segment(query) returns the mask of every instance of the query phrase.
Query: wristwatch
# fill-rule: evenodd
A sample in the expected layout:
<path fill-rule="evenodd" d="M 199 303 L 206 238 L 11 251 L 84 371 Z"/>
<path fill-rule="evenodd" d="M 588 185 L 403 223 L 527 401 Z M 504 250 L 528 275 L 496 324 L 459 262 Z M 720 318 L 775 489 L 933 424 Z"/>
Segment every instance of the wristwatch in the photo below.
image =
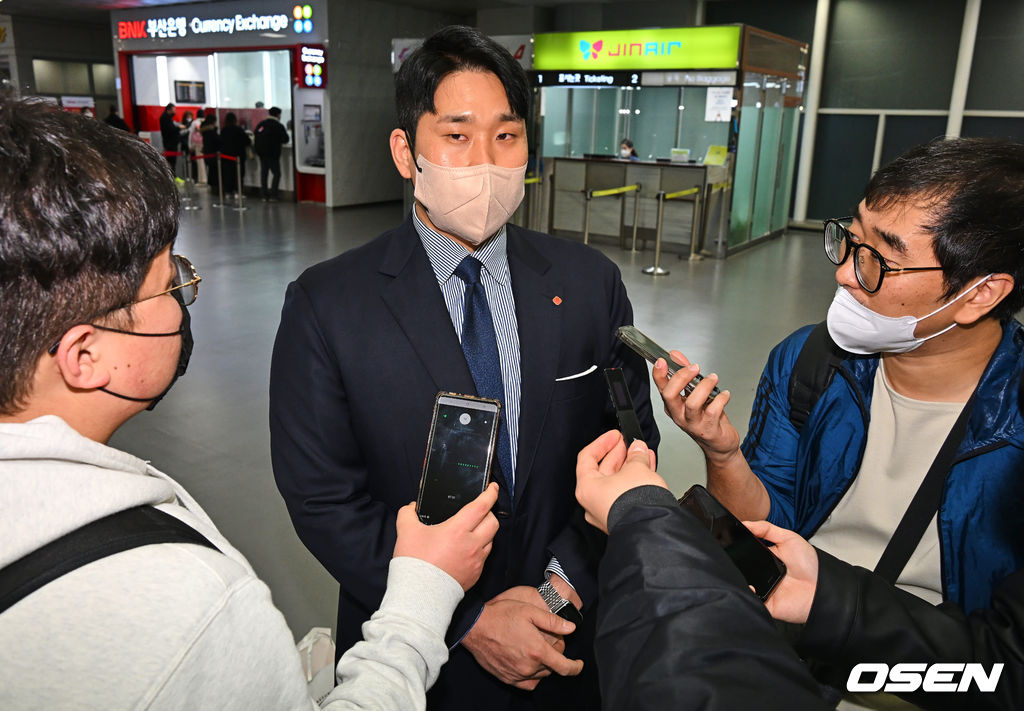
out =
<path fill-rule="evenodd" d="M 578 627 L 583 621 L 582 615 L 578 608 L 571 602 L 562 597 L 549 581 L 546 581 L 538 587 L 539 593 L 551 612 L 573 623 Z"/>

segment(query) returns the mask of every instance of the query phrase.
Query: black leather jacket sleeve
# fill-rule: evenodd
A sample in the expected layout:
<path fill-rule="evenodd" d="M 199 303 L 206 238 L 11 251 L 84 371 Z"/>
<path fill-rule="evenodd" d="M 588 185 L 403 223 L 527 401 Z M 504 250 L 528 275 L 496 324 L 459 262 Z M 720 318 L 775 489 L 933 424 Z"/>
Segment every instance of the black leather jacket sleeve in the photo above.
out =
<path fill-rule="evenodd" d="M 944 693 L 918 691 L 899 695 L 924 709 L 1024 709 L 1024 571 L 1018 571 L 1004 580 L 995 590 L 990 606 L 965 615 L 954 603 L 944 603 L 936 606 L 891 585 L 870 571 L 846 563 L 818 550 L 819 567 L 818 584 L 810 613 L 797 647 L 800 654 L 826 663 L 835 670 L 830 681 L 844 683 L 854 665 L 863 662 L 981 663 L 988 672 L 995 663 L 1004 664 L 995 692 L 980 692 L 975 684 L 966 692 Z"/>
<path fill-rule="evenodd" d="M 818 687 L 797 655 L 776 631 L 763 604 L 748 589 L 743 578 L 713 538 L 691 516 L 679 508 L 671 491 L 647 485 L 625 493 L 615 502 L 609 516 L 609 540 L 600 566 L 596 650 L 604 708 L 640 710 L 727 709 L 794 709 L 811 710 L 828 708 L 818 694 Z"/>

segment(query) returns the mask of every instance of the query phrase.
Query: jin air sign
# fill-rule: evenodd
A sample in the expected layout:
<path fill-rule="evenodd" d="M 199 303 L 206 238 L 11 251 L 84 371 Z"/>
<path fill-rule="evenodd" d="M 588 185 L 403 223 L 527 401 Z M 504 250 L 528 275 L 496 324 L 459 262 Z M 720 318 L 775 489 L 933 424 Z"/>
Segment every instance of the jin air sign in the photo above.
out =
<path fill-rule="evenodd" d="M 577 70 L 584 71 L 609 70 L 684 69 L 731 69 L 737 66 L 741 29 L 739 25 L 683 28 L 538 34 L 534 40 L 534 70 Z"/>

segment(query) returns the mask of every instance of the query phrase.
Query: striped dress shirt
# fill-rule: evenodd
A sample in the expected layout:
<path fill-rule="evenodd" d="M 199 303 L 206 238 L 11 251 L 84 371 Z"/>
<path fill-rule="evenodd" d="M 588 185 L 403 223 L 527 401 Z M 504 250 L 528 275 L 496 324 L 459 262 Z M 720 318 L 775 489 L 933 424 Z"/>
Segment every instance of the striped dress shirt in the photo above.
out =
<path fill-rule="evenodd" d="M 508 475 L 513 487 L 517 460 L 521 383 L 520 347 L 507 253 L 507 229 L 503 225 L 499 232 L 471 254 L 482 263 L 480 279 L 484 286 L 496 336 L 505 398 L 503 410 L 505 425 L 508 431 L 513 472 Z M 460 342 L 462 338 L 465 284 L 454 272 L 459 264 L 469 253 L 466 248 L 432 229 L 421 220 L 414 205 L 412 212 L 414 225 L 430 261 Z M 552 557 L 545 569 L 546 578 L 554 573 L 573 585 L 556 558 Z"/>

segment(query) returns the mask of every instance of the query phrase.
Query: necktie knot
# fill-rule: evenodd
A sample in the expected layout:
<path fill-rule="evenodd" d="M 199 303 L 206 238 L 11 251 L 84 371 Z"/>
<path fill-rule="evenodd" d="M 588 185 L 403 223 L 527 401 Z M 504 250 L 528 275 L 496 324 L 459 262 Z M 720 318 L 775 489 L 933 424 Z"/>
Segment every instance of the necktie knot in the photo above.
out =
<path fill-rule="evenodd" d="M 460 263 L 454 273 L 468 285 L 474 285 L 479 282 L 482 263 L 471 255 L 467 255 Z"/>

